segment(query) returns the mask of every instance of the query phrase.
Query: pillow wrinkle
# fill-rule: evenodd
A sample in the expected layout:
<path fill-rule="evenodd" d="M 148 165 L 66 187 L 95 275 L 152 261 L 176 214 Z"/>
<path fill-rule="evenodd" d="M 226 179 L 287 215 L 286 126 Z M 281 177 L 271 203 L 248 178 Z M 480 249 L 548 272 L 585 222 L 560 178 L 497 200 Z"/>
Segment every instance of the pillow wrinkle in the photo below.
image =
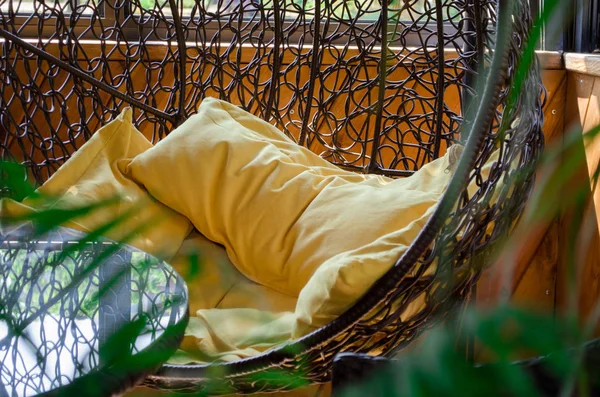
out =
<path fill-rule="evenodd" d="M 298 234 L 295 230 L 302 221 L 306 213 L 318 197 L 320 191 L 314 191 L 313 195 L 302 206 L 297 209 L 296 213 L 289 217 L 287 223 L 287 227 L 285 223 L 281 229 L 281 238 L 279 242 L 283 254 L 282 259 L 283 267 L 286 268 L 290 258 L 297 249 L 303 249 L 302 247 L 298 247 Z M 334 182 L 336 178 L 325 179 L 321 182 L 325 187 Z M 294 275 L 286 274 L 285 277 L 286 279 Z M 281 291 L 279 292 L 287 293 L 287 291 Z M 289 246 L 289 250 L 285 248 Z M 292 183 L 290 180 L 288 183 Z M 298 296 L 296 294 L 292 296 Z"/>
<path fill-rule="evenodd" d="M 408 248 L 435 209 L 435 205 L 429 207 L 427 211 L 404 228 L 390 234 L 381 237 L 369 244 L 351 251 L 343 252 L 329 259 L 320 266 L 300 293 L 296 308 L 296 321 L 292 335 L 297 338 L 326 324 L 348 309 L 367 292 L 371 285 L 388 271 Z M 414 310 L 412 303 L 406 310 Z"/>
<path fill-rule="evenodd" d="M 264 139 L 259 135 L 248 129 L 244 126 L 238 123 L 238 125 L 251 135 L 258 141 L 269 145 L 271 149 L 275 148 L 281 154 L 286 156 L 290 163 L 293 164 L 293 160 L 288 156 L 277 148 L 278 147 L 268 140 Z M 210 114 L 206 113 L 206 117 L 210 119 L 216 125 L 217 125 L 226 131 L 230 131 L 231 126 L 224 125 L 217 120 Z M 239 170 L 242 171 L 246 169 L 246 166 Z M 253 164 L 252 162 L 247 165 L 248 167 Z M 269 150 L 266 147 L 264 150 L 265 151 Z M 224 108 L 223 110 L 229 114 Z M 256 158 L 260 158 L 259 154 Z M 232 118 L 235 123 L 236 120 Z"/>

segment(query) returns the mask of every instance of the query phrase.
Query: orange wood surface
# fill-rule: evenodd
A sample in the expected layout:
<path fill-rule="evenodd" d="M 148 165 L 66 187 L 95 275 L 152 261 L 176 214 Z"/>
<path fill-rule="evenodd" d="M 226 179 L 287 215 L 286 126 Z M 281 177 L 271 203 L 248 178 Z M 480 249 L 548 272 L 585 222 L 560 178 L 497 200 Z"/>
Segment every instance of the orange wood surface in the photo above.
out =
<path fill-rule="evenodd" d="M 569 191 L 580 192 L 576 202 L 569 196 L 562 197 L 563 206 L 560 217 L 559 264 L 557 290 L 557 310 L 564 314 L 578 314 L 582 322 L 596 328 L 596 335 L 600 334 L 598 317 L 596 313 L 600 299 L 600 236 L 599 232 L 600 222 L 600 191 L 593 182 L 595 172 L 600 164 L 600 139 L 589 139 L 589 131 L 600 124 L 600 77 L 594 76 L 592 67 L 589 71 L 574 69 L 568 71 L 568 85 L 566 103 L 566 119 L 564 141 L 567 149 L 563 157 L 563 162 L 572 159 L 583 159 L 576 163 L 576 172 L 570 183 Z"/>
<path fill-rule="evenodd" d="M 557 218 L 537 219 L 534 215 L 537 209 L 535 205 L 528 205 L 521 222 L 507 243 L 506 248 L 493 266 L 485 272 L 477 286 L 477 304 L 483 307 L 494 306 L 504 299 L 538 310 L 553 311 L 556 297 L 556 274 L 558 263 L 558 245 L 559 231 Z M 563 70 L 544 70 L 542 74 L 543 82 L 547 92 L 547 99 L 544 109 L 544 121 L 543 130 L 547 146 L 560 143 L 563 135 L 565 111 L 564 105 L 567 87 L 567 73 Z M 533 195 L 542 194 L 539 182 Z M 538 173 L 537 179 L 541 180 L 543 176 Z"/>
<path fill-rule="evenodd" d="M 542 309 L 553 310 L 555 301 L 561 302 L 563 292 L 556 282 L 559 252 L 556 248 L 561 238 L 563 218 L 522 225 L 515 233 L 515 238 L 508 243 L 511 247 L 510 254 L 499 258 L 498 263 L 482 277 L 477 289 L 477 300 L 482 304 L 493 304 L 503 297 Z M 562 139 L 565 122 L 565 112 L 574 117 L 586 128 L 600 121 L 600 83 L 594 84 L 596 78 L 582 75 L 578 84 L 572 87 L 575 81 L 563 68 L 561 54 L 540 51 L 539 56 L 542 68 L 542 78 L 548 94 L 544 112 L 544 135 L 548 143 Z M 373 125 L 366 122 L 365 115 L 348 120 L 345 115 L 352 113 L 343 97 L 333 102 L 329 111 L 334 123 L 351 123 L 359 130 L 363 128 L 372 129 Z M 167 84 L 172 84 L 174 73 L 146 72 L 142 67 L 133 68 L 133 74 L 130 80 L 134 90 L 144 90 L 147 84 L 160 80 Z M 208 76 L 206 71 L 201 76 L 196 62 L 188 62 L 187 67 L 193 79 L 220 78 L 225 86 L 231 79 L 227 70 L 218 71 L 219 76 Z M 291 66 L 284 71 L 297 86 L 309 80 L 308 69 Z M 322 64 L 323 68 L 341 60 L 348 61 L 358 54 L 356 49 L 338 55 L 332 48 Z M 113 79 L 123 71 L 124 65 L 117 50 L 109 70 L 98 70 L 93 74 L 98 78 L 100 73 L 108 73 Z M 293 131 L 301 125 L 300 111 L 288 112 L 280 121 Z M 458 91 L 449 89 L 445 101 L 446 106 L 457 113 L 460 107 Z M 358 78 L 378 76 L 377 64 L 365 66 L 355 65 Z M 333 95 L 341 88 L 340 83 L 345 80 L 332 75 L 323 82 L 327 92 Z M 150 55 L 162 60 L 168 52 L 166 46 L 158 44 L 151 48 Z M 279 104 L 287 104 L 293 93 L 282 83 L 279 92 Z M 156 132 L 155 124 L 146 121 L 139 128 L 150 140 Z M 163 108 L 169 99 L 169 92 L 158 92 L 154 97 L 156 107 Z M 58 125 L 61 121 L 59 116 L 43 120 L 41 113 L 33 118 L 40 125 Z M 26 106 L 14 106 L 10 113 L 20 122 L 28 110 Z M 399 67 L 387 78 L 391 81 L 400 81 L 406 78 L 407 71 Z M 65 101 L 70 112 L 78 112 L 75 95 L 59 98 Z M 43 89 L 50 88 L 48 79 L 41 72 L 35 80 Z M 253 73 L 258 76 L 268 75 L 268 65 L 257 65 Z M 240 52 L 243 62 L 252 58 L 254 49 L 248 48 Z M 589 153 L 589 166 L 600 159 L 600 150 Z M 348 137 L 338 133 L 336 144 L 341 145 L 350 144 Z M 430 87 L 416 85 L 411 89 L 424 94 Z M 92 131 L 99 127 L 99 118 L 93 118 L 89 127 Z M 394 103 L 389 104 L 390 112 L 401 105 L 399 97 Z M 26 65 L 15 63 L 17 70 L 35 66 L 33 62 Z M 97 45 L 93 43 L 83 43 L 92 54 Z M 418 112 L 432 106 L 426 102 L 420 102 Z M 59 78 L 53 82 L 66 81 L 66 74 L 59 71 Z M 593 196 L 597 208 L 600 204 L 600 191 Z M 46 49 L 50 52 L 58 52 L 57 45 L 49 45 Z M 235 95 L 241 90 L 235 90 L 231 101 L 243 101 Z M 69 92 L 72 82 L 63 85 L 65 92 Z M 567 101 L 567 91 L 577 97 Z M 377 89 L 372 89 L 367 95 L 377 95 Z M 105 92 L 100 100 L 111 100 Z M 319 153 L 323 148 L 316 146 L 312 150 Z M 596 269 L 592 267 L 586 270 L 591 275 Z M 116 85 L 117 89 L 124 91 L 124 85 Z M 454 56 L 452 51 L 447 51 L 446 57 Z M 412 152 L 407 152 L 406 156 L 417 156 Z M 565 110 L 565 102 L 572 107 Z M 250 80 L 239 84 L 252 84 Z M 85 106 L 93 107 L 91 102 Z M 43 68 L 49 67 L 43 62 Z M 324 129 L 331 128 L 323 124 Z"/>

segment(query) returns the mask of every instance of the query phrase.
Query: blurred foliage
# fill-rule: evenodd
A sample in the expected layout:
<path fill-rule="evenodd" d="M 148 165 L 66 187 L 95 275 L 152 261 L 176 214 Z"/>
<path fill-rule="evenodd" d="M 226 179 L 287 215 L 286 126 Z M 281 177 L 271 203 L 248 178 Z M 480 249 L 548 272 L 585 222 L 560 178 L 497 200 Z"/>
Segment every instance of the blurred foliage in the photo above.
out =
<path fill-rule="evenodd" d="M 577 327 L 567 321 L 557 321 L 551 315 L 529 312 L 507 306 L 503 306 L 491 312 L 467 311 L 462 322 L 463 332 L 456 332 L 457 327 L 453 321 L 428 333 L 427 337 L 414 348 L 399 357 L 398 361 L 380 368 L 371 376 L 348 388 L 341 393 L 342 397 L 367 396 L 411 397 L 430 396 L 538 396 L 545 395 L 536 383 L 530 366 L 517 364 L 513 361 L 518 358 L 517 352 L 527 351 L 530 356 L 548 356 L 536 371 L 545 373 L 556 381 L 559 396 L 561 385 L 566 396 L 571 394 L 570 379 L 586 379 L 585 367 L 581 366 L 581 357 L 576 350 L 570 351 L 569 347 L 582 340 Z M 464 346 L 469 342 L 472 335 L 477 335 L 479 342 L 493 353 L 493 364 L 477 366 L 466 360 Z M 546 384 L 550 388 L 556 385 Z"/>

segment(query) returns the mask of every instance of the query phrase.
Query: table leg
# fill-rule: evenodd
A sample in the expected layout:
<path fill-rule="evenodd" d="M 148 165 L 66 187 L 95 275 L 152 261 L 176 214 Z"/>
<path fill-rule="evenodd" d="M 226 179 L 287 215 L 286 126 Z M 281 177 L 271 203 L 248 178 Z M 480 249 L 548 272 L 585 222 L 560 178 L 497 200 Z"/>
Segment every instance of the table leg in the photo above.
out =
<path fill-rule="evenodd" d="M 185 288 L 184 282 L 182 278 L 178 278 L 175 287 L 175 292 L 179 291 L 179 294 L 174 294 L 174 298 L 179 301 L 175 304 L 174 304 L 171 310 L 171 313 L 169 321 L 169 326 L 173 325 L 177 323 L 181 320 L 181 313 L 180 309 L 183 303 L 181 302 L 187 302 L 187 299 L 183 296 L 183 292 Z"/>
<path fill-rule="evenodd" d="M 100 287 L 103 292 L 99 299 L 99 340 L 100 366 L 104 365 L 114 357 L 114 354 L 124 354 L 125 352 L 119 350 L 113 343 L 110 347 L 113 351 L 110 352 L 106 351 L 108 341 L 124 325 L 131 321 L 131 252 L 122 248 L 100 265 L 99 269 L 100 273 Z M 126 346 L 119 346 L 122 348 L 130 349 L 128 342 Z"/>

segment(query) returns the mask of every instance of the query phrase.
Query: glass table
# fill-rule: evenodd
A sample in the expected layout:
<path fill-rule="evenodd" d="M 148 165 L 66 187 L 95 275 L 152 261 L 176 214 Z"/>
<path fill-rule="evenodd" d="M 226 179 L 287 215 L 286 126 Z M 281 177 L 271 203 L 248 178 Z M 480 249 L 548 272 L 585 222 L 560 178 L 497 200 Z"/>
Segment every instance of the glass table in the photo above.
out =
<path fill-rule="evenodd" d="M 0 229 L 0 397 L 51 395 L 107 396 L 123 392 L 141 382 L 147 375 L 156 371 L 176 350 L 183 336 L 188 319 L 188 293 L 184 281 L 168 264 L 132 247 L 103 238 L 92 238 L 84 233 L 62 227 L 41 234 L 29 224 Z"/>

